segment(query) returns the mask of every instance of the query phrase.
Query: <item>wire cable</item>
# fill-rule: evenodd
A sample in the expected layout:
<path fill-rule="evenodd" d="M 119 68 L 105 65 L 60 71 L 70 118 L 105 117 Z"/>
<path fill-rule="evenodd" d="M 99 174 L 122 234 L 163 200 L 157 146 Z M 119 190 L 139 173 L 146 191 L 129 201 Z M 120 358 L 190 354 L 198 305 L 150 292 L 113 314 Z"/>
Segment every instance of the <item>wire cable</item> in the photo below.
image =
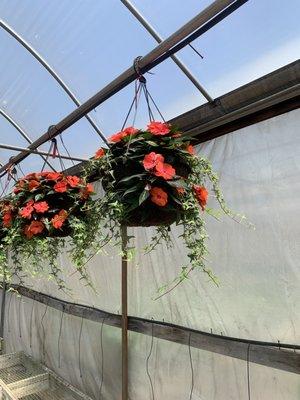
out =
<path fill-rule="evenodd" d="M 148 355 L 146 359 L 146 372 L 149 380 L 151 391 L 151 399 L 153 400 L 155 399 L 154 394 L 154 389 L 152 379 L 149 370 L 149 361 L 152 354 L 153 348 L 153 341 L 154 337 L 153 333 L 154 327 L 152 322 L 151 333 L 151 341 L 150 350 Z"/>
<path fill-rule="evenodd" d="M 81 340 L 83 327 L 83 323 L 84 319 L 82 315 L 81 321 L 79 337 L 79 347 L 78 345 L 79 353 L 79 364 L 80 378 L 84 377 L 83 376 L 82 374 L 81 363 Z"/>
<path fill-rule="evenodd" d="M 13 293 L 11 293 L 8 304 L 7 317 L 7 321 L 8 333 L 10 333 L 10 310 L 11 304 Z"/>
<path fill-rule="evenodd" d="M 194 370 L 192 357 L 191 350 L 191 337 L 192 333 L 190 332 L 189 336 L 188 347 L 189 351 L 189 355 L 191 371 L 191 389 L 190 393 L 189 400 L 192 400 L 193 393 L 194 387 Z"/>
<path fill-rule="evenodd" d="M 101 361 L 101 377 L 99 389 L 99 399 L 101 399 L 103 383 L 104 379 L 104 356 L 103 339 L 103 328 L 104 322 L 107 317 L 105 316 L 102 320 L 100 334 L 100 343 Z"/>
<path fill-rule="evenodd" d="M 247 382 L 248 396 L 248 400 L 251 400 L 251 395 L 250 378 L 250 349 L 251 343 L 249 343 L 247 349 Z"/>
<path fill-rule="evenodd" d="M 33 314 L 35 302 L 36 301 L 32 300 L 32 304 L 30 318 L 30 350 L 32 347 L 32 330 L 33 318 Z"/>
<path fill-rule="evenodd" d="M 41 320 L 41 324 L 43 331 L 43 347 L 42 351 L 43 363 L 45 359 L 45 339 L 46 333 L 45 335 L 44 319 L 48 309 L 48 304 L 47 302 L 45 309 L 45 310 L 42 316 Z"/>
<path fill-rule="evenodd" d="M 65 308 L 63 304 L 63 308 L 61 314 L 60 323 L 58 339 L 58 367 L 61 368 L 61 358 L 60 347 L 60 343 L 62 332 L 63 320 Z"/>
<path fill-rule="evenodd" d="M 19 338 L 22 338 L 21 325 L 21 308 L 22 296 L 20 296 L 19 301 L 18 312 L 19 316 L 18 320 L 19 330 Z"/>

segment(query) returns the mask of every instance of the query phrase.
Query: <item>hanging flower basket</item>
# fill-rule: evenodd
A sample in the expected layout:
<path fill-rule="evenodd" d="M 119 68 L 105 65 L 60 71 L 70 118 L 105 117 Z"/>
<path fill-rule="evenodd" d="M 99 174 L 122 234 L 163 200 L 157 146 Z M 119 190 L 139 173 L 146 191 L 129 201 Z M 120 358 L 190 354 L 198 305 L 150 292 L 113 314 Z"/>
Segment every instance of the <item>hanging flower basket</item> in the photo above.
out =
<path fill-rule="evenodd" d="M 61 268 L 58 256 L 65 250 L 65 238 L 68 237 L 69 253 L 76 269 L 87 284 L 92 285 L 85 268 L 85 264 L 93 251 L 97 251 L 98 246 L 103 238 L 98 234 L 99 228 L 99 208 L 91 196 L 93 192 L 93 185 L 89 183 L 83 178 L 76 176 L 68 176 L 58 172 L 42 172 L 40 173 L 32 173 L 18 180 L 11 194 L 7 196 L 0 206 L 1 225 L 0 235 L 3 231 L 3 255 L 7 249 L 12 257 L 13 263 L 2 262 L 0 273 L 8 277 L 17 276 L 20 280 L 28 274 L 34 275 L 47 271 L 49 277 L 55 279 L 60 288 L 65 288 L 65 283 L 61 275 Z"/>
<path fill-rule="evenodd" d="M 18 211 L 13 219 L 12 223 L 17 226 L 23 236 L 29 240 L 35 237 L 64 237 L 69 236 L 72 232 L 70 224 L 70 218 L 75 217 L 80 218 L 82 214 L 85 203 L 89 200 L 90 195 L 93 191 L 92 185 L 88 184 L 83 180 L 76 176 L 66 176 L 61 173 L 55 172 L 43 172 L 39 173 L 32 173 L 22 178 L 17 182 L 13 191 L 14 195 L 12 198 L 13 209 Z"/>
<path fill-rule="evenodd" d="M 104 188 L 110 197 L 121 203 L 123 207 L 123 214 L 120 218 L 119 222 L 128 226 L 150 226 L 169 225 L 181 219 L 183 211 L 181 195 L 186 185 L 186 180 L 191 172 L 190 161 L 193 150 L 189 140 L 183 138 L 178 130 L 166 123 L 158 122 L 151 122 L 146 130 L 140 130 L 130 127 L 114 135 L 110 139 L 112 145 L 106 153 L 99 151 L 95 159 L 104 159 L 100 166 L 100 172 L 103 177 L 102 182 Z"/>
<path fill-rule="evenodd" d="M 206 242 L 208 236 L 205 228 L 204 211 L 219 219 L 218 212 L 206 208 L 209 194 L 205 185 L 209 184 L 212 192 L 222 211 L 238 221 L 244 219 L 227 208 L 218 184 L 218 177 L 212 170 L 211 164 L 206 158 L 197 156 L 190 139 L 168 123 L 151 121 L 145 130 L 141 130 L 129 127 L 109 137 L 110 147 L 106 149 L 100 148 L 86 168 L 86 175 L 93 174 L 97 171 L 101 178 L 105 193 L 103 198 L 99 200 L 102 218 L 106 221 L 103 226 L 111 231 L 114 238 L 120 238 L 119 225 L 134 226 L 156 226 L 156 232 L 147 248 L 147 253 L 163 240 L 169 245 L 173 244 L 170 234 L 170 225 L 175 222 L 183 228 L 181 236 L 187 247 L 190 264 L 183 267 L 179 275 L 175 278 L 170 287 L 164 286 L 159 295 L 170 291 L 185 279 L 195 268 L 199 268 L 204 272 L 216 283 L 216 278 L 210 269 L 206 267 L 205 258 L 207 253 Z"/>

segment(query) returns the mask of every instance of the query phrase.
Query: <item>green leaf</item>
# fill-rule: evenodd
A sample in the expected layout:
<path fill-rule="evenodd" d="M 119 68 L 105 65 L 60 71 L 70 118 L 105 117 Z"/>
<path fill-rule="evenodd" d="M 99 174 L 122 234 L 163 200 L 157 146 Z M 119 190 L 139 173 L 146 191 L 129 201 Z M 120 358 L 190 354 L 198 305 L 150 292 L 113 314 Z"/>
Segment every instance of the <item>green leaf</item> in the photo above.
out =
<path fill-rule="evenodd" d="M 43 198 L 44 198 L 44 194 L 40 194 L 42 193 L 35 195 L 35 201 L 39 201 L 40 200 Z"/>
<path fill-rule="evenodd" d="M 140 185 L 136 185 L 128 189 L 123 193 L 123 197 L 124 197 L 129 194 L 136 191 L 140 188 Z"/>
<path fill-rule="evenodd" d="M 167 184 L 173 187 L 185 188 L 189 188 L 188 187 L 187 183 L 183 180 L 181 179 L 177 179 L 179 180 L 170 181 L 166 181 Z"/>
<path fill-rule="evenodd" d="M 144 191 L 140 194 L 139 199 L 139 205 L 140 205 L 148 198 L 150 194 L 148 190 L 142 190 Z"/>
<path fill-rule="evenodd" d="M 147 140 L 146 143 L 154 147 L 158 147 L 160 145 L 158 144 L 153 141 Z"/>
<path fill-rule="evenodd" d="M 147 174 L 141 173 L 143 174 L 137 174 L 126 177 L 119 181 L 120 182 L 127 182 L 131 180 L 132 179 L 140 178 L 138 179 L 140 179 L 146 175 Z"/>

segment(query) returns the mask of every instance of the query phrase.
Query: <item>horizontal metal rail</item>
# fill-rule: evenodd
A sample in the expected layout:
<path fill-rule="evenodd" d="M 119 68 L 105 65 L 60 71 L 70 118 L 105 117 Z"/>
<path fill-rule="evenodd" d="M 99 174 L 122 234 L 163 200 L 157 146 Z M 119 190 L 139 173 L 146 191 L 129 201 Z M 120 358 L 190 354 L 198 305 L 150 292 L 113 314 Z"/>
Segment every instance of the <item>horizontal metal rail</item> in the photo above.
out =
<path fill-rule="evenodd" d="M 132 331 L 185 345 L 190 345 L 193 347 L 247 361 L 247 350 L 250 345 L 250 360 L 251 362 L 286 371 L 300 374 L 300 354 L 296 351 L 300 351 L 300 345 L 289 344 L 277 342 L 258 341 L 225 336 L 192 329 L 170 323 L 129 316 L 128 319 L 128 329 Z M 18 294 L 44 304 L 50 307 L 71 315 L 106 324 L 114 327 L 121 328 L 121 315 L 111 313 L 89 306 L 69 302 L 44 294 L 23 286 L 11 285 L 18 293 Z"/>
<path fill-rule="evenodd" d="M 87 159 L 76 157 L 65 155 L 60 154 L 54 157 L 50 154 L 46 152 L 38 150 L 31 150 L 30 148 L 26 148 L 12 145 L 0 143 L 0 148 L 9 150 L 18 151 L 28 152 L 30 154 L 35 154 L 44 156 L 48 156 L 54 158 L 58 158 L 75 161 L 88 161 L 88 159 Z"/>

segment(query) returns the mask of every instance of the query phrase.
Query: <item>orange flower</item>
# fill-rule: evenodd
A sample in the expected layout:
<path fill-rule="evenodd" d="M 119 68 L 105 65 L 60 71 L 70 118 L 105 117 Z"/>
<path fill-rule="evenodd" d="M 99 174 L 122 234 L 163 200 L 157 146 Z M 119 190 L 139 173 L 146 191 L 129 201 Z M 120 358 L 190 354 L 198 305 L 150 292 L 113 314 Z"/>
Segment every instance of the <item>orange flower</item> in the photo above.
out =
<path fill-rule="evenodd" d="M 45 177 L 47 180 L 51 180 L 56 181 L 61 178 L 62 178 L 63 175 L 61 173 L 57 172 L 47 172 L 49 173 L 45 173 Z"/>
<path fill-rule="evenodd" d="M 133 127 L 127 127 L 122 131 L 118 132 L 113 135 L 109 137 L 109 141 L 112 142 L 116 143 L 120 141 L 127 136 L 133 135 L 136 134 L 139 130 Z"/>
<path fill-rule="evenodd" d="M 2 218 L 4 228 L 5 227 L 9 227 L 11 225 L 12 219 L 12 213 L 10 211 L 6 211 L 8 212 L 5 212 Z"/>
<path fill-rule="evenodd" d="M 33 180 L 31 179 L 38 180 L 39 178 L 39 177 L 37 173 L 32 173 L 28 174 L 22 179 L 27 180 Z"/>
<path fill-rule="evenodd" d="M 182 187 L 177 187 L 176 189 L 178 194 L 181 195 L 183 195 L 185 193 L 185 189 Z"/>
<path fill-rule="evenodd" d="M 164 178 L 165 180 L 169 180 L 173 178 L 176 174 L 176 172 L 174 168 L 170 164 L 161 162 L 158 162 L 155 167 L 155 169 L 154 173 L 156 176 Z"/>
<path fill-rule="evenodd" d="M 94 188 L 92 184 L 90 183 L 88 183 L 81 191 L 81 198 L 83 199 L 87 199 L 90 195 L 90 194 L 94 193 Z"/>
<path fill-rule="evenodd" d="M 56 183 L 53 188 L 56 192 L 63 193 L 67 191 L 67 182 L 65 181 L 60 181 Z"/>
<path fill-rule="evenodd" d="M 25 185 L 25 181 L 22 179 L 20 179 L 16 184 L 14 189 L 13 190 L 14 193 L 16 194 L 20 192 L 24 187 Z"/>
<path fill-rule="evenodd" d="M 102 158 L 105 154 L 105 150 L 103 148 L 99 148 L 101 149 L 98 149 L 94 156 L 94 159 L 98 159 Z"/>
<path fill-rule="evenodd" d="M 30 219 L 33 211 L 34 211 L 33 202 L 34 204 L 33 200 L 31 200 L 25 205 L 27 206 L 22 207 L 19 212 L 19 215 L 24 218 Z"/>
<path fill-rule="evenodd" d="M 164 157 L 160 154 L 154 153 L 156 152 L 151 152 L 144 157 L 143 164 L 144 168 L 147 170 L 153 169 L 157 164 L 159 162 L 164 162 Z"/>
<path fill-rule="evenodd" d="M 204 210 L 207 203 L 208 196 L 208 192 L 206 188 L 204 186 L 194 185 L 193 188 L 195 195 L 202 209 L 203 210 Z"/>
<path fill-rule="evenodd" d="M 126 128 L 122 131 L 125 136 L 135 135 L 139 130 L 131 126 L 132 127 L 128 127 Z"/>
<path fill-rule="evenodd" d="M 36 180 L 32 179 L 34 180 L 30 180 L 28 186 L 29 191 L 33 191 L 39 187 L 40 185 L 40 183 Z"/>
<path fill-rule="evenodd" d="M 58 229 L 61 228 L 67 218 L 68 214 L 66 210 L 61 210 L 59 213 L 54 216 L 51 220 L 51 222 L 54 228 Z"/>
<path fill-rule="evenodd" d="M 49 207 L 48 203 L 46 201 L 42 201 L 40 202 L 36 202 L 33 206 L 37 213 L 43 213 L 47 211 L 48 211 Z"/>
<path fill-rule="evenodd" d="M 147 130 L 154 135 L 163 136 L 169 133 L 170 131 L 170 125 L 166 123 L 158 122 L 154 121 L 147 125 Z"/>
<path fill-rule="evenodd" d="M 157 205 L 162 207 L 166 205 L 168 201 L 168 194 L 162 189 L 158 187 L 154 187 L 150 190 L 151 200 L 152 202 Z"/>
<path fill-rule="evenodd" d="M 31 238 L 35 235 L 39 234 L 40 233 L 44 230 L 45 225 L 40 221 L 33 221 L 29 224 L 31 225 L 26 225 L 24 229 L 24 232 L 27 238 Z"/>
<path fill-rule="evenodd" d="M 171 136 L 174 138 L 178 138 L 182 136 L 182 134 L 178 132 L 176 133 L 175 133 Z"/>
<path fill-rule="evenodd" d="M 191 155 L 195 155 L 195 150 L 193 146 L 194 145 L 189 144 L 191 145 L 188 145 L 186 149 Z"/>
<path fill-rule="evenodd" d="M 73 188 L 78 186 L 80 182 L 80 178 L 76 176 L 67 176 L 66 178 L 67 182 L 70 186 L 71 187 Z"/>

